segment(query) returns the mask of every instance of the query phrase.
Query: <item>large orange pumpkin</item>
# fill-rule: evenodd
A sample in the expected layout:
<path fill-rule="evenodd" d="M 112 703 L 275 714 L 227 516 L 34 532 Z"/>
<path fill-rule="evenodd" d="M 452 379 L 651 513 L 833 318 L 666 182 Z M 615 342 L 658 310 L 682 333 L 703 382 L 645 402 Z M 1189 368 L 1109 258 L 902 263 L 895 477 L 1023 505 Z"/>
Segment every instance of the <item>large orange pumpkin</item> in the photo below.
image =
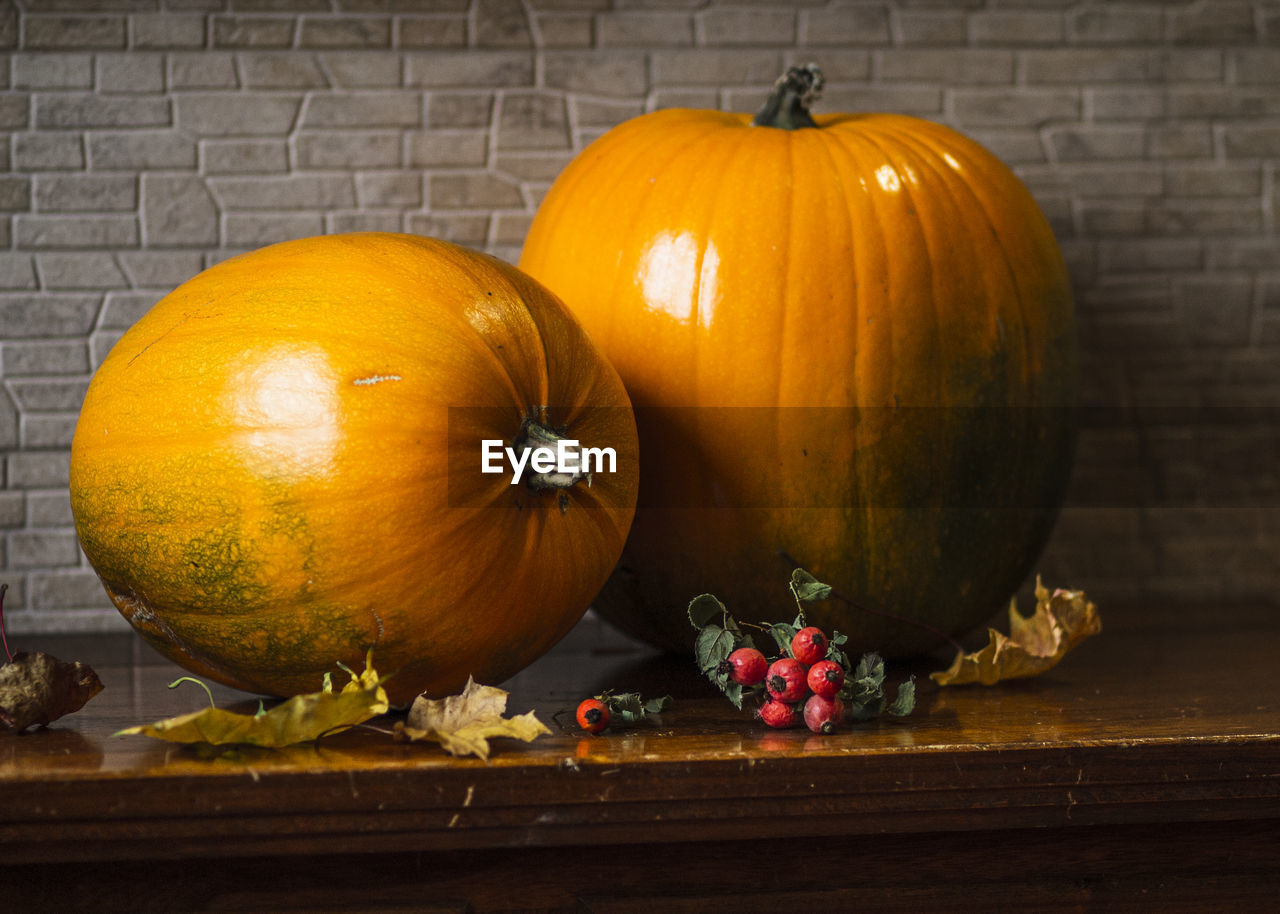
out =
<path fill-rule="evenodd" d="M 71 460 L 71 503 L 81 545 L 117 607 L 152 646 L 197 673 L 244 690 L 281 696 L 316 689 L 338 661 L 359 668 L 369 647 L 393 701 L 456 690 L 472 674 L 480 681 L 499 682 L 536 658 L 573 627 L 617 561 L 634 511 L 638 454 L 633 416 L 620 378 L 556 298 L 512 266 L 450 244 L 404 235 L 366 233 L 285 242 L 228 260 L 196 276 L 161 301 L 119 340 L 93 378 L 77 425 Z M 616 453 L 614 472 L 539 474 L 535 486 L 512 484 L 513 473 L 482 473 L 482 441 L 498 440 L 518 451 L 558 436 Z"/>
<path fill-rule="evenodd" d="M 857 645 L 899 655 L 928 649 L 941 641 L 929 628 L 959 634 L 985 619 L 1018 588 L 1047 538 L 1071 466 L 1076 378 L 1073 310 L 1067 273 L 1050 228 L 1025 187 L 994 156 L 941 124 L 890 114 L 809 115 L 807 104 L 821 76 L 813 67 L 791 70 L 758 116 L 699 110 L 662 110 L 625 122 L 587 147 L 553 183 L 532 224 L 519 265 L 562 297 L 618 368 L 633 400 L 645 454 L 638 514 L 619 570 L 596 604 L 601 613 L 629 632 L 664 646 L 688 648 L 692 633 L 683 609 L 698 592 L 713 591 L 742 619 L 777 620 L 790 611 L 785 583 L 794 561 L 847 597 L 810 608 L 810 619 L 853 635 Z M 901 615 L 905 624 L 864 610 Z"/>

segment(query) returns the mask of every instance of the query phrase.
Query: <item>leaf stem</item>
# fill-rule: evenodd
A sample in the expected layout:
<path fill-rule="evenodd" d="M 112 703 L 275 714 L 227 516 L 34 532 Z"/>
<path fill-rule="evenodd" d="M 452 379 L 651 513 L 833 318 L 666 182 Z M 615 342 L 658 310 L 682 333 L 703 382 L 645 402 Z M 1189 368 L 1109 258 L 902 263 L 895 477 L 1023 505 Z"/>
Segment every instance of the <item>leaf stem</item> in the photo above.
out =
<path fill-rule="evenodd" d="M 216 707 L 211 690 L 207 684 L 200 680 L 193 677 L 184 676 L 175 680 L 169 684 L 168 688 L 172 689 L 185 682 L 190 682 L 199 685 L 205 692 L 208 697 L 211 709 Z"/>
<path fill-rule="evenodd" d="M 0 644 L 2 644 L 8 662 L 13 662 L 13 656 L 9 648 L 5 634 L 3 615 L 3 606 L 4 596 L 8 588 L 8 583 L 0 583 Z"/>
<path fill-rule="evenodd" d="M 948 643 L 959 652 L 963 653 L 964 649 L 960 642 L 945 632 L 923 621 L 907 618 L 897 614 L 871 607 L 857 601 L 833 588 L 830 595 L 843 602 L 854 609 L 902 623 L 908 624 L 929 632 L 942 639 Z M 778 554 L 795 568 L 803 568 L 802 564 L 782 549 Z"/>

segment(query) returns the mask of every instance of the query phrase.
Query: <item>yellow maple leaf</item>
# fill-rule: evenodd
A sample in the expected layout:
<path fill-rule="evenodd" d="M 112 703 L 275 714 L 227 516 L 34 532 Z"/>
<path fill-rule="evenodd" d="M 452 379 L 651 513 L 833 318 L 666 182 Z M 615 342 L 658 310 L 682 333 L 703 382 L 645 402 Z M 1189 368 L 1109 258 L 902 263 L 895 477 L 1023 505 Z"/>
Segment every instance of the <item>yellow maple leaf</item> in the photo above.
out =
<path fill-rule="evenodd" d="M 1037 604 L 1034 614 L 1026 618 L 1017 610 L 1016 597 L 1009 606 L 1010 635 L 1006 635 L 993 628 L 989 630 L 989 643 L 980 650 L 972 653 L 959 652 L 949 669 L 930 674 L 939 685 L 957 685 L 975 683 L 990 685 L 1003 680 L 1036 676 L 1055 666 L 1070 650 L 1087 637 L 1101 632 L 1101 621 L 1095 605 L 1080 591 L 1056 590 L 1050 593 L 1037 578 L 1035 593 Z"/>
<path fill-rule="evenodd" d="M 314 741 L 325 735 L 338 732 L 387 712 L 389 706 L 387 696 L 372 665 L 372 652 L 369 652 L 363 673 L 349 672 L 352 679 L 339 691 L 335 692 L 327 675 L 320 691 L 295 696 L 270 709 L 254 714 L 243 714 L 214 707 L 119 731 L 116 735 L 140 734 L 172 742 L 218 745 L 251 745 L 269 748 L 279 748 L 297 743 Z"/>
<path fill-rule="evenodd" d="M 508 737 L 528 742 L 550 731 L 540 722 L 532 711 L 509 718 L 504 717 L 508 696 L 506 691 L 490 686 L 479 685 L 470 677 L 462 693 L 441 699 L 416 698 L 409 711 L 406 722 L 397 722 L 394 728 L 396 738 L 409 741 L 427 740 L 437 742 L 447 752 L 454 756 L 471 755 L 487 760 L 490 753 L 489 738 Z"/>

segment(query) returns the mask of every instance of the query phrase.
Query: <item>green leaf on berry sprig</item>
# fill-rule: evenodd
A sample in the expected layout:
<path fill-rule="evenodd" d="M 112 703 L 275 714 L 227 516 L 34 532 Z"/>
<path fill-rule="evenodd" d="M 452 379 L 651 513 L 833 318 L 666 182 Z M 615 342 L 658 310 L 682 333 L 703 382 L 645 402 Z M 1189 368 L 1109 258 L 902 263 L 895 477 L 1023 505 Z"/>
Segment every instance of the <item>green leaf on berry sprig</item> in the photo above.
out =
<path fill-rule="evenodd" d="M 608 707 L 611 720 L 623 725 L 629 726 L 640 722 L 669 708 L 672 703 L 672 697 L 668 695 L 646 701 L 637 693 L 624 693 L 615 695 L 607 691 L 595 697 Z"/>
<path fill-rule="evenodd" d="M 789 585 L 797 603 L 825 601 L 831 594 L 833 587 L 819 581 L 809 572 L 801 568 L 793 569 L 791 580 Z"/>
<path fill-rule="evenodd" d="M 690 602 L 688 610 L 691 623 L 698 633 L 695 642 L 695 656 L 698 667 L 738 708 L 742 707 L 743 687 L 731 679 L 728 658 L 737 648 L 755 646 L 749 634 L 745 633 L 720 600 L 710 594 L 702 594 Z"/>
<path fill-rule="evenodd" d="M 906 716 L 914 709 L 915 687 L 913 677 L 901 684 L 892 703 L 888 701 L 884 688 L 885 668 L 883 659 L 876 652 L 868 652 L 862 656 L 852 676 L 848 678 L 840 694 L 848 707 L 852 719 L 860 721 L 869 720 L 883 713 L 889 713 L 895 716 Z"/>

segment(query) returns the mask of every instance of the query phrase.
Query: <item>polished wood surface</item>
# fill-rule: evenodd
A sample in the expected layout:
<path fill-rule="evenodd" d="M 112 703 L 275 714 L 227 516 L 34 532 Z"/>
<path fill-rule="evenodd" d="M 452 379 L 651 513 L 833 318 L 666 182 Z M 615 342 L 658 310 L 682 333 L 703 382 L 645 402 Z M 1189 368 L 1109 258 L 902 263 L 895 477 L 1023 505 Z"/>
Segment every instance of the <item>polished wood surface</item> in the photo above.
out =
<path fill-rule="evenodd" d="M 682 659 L 644 652 L 591 622 L 509 684 L 512 711 L 535 709 L 554 733 L 528 745 L 499 740 L 490 762 L 451 758 L 431 744 L 397 744 L 379 729 L 358 729 L 290 750 L 212 754 L 115 731 L 208 704 L 197 687 L 165 688 L 181 671 L 153 658 L 132 640 L 23 645 L 95 663 L 106 687 L 84 710 L 41 732 L 0 735 L 0 876 L 8 896 L 51 906 L 141 909 L 627 909 L 660 901 L 665 908 L 771 907 L 783 896 L 830 905 L 957 909 L 994 903 L 1016 888 L 1027 907 L 1070 908 L 1105 900 L 1187 910 L 1274 898 L 1280 851 L 1280 612 L 1264 607 L 1106 612 L 1103 632 L 1039 679 L 991 687 L 936 688 L 926 677 L 945 657 L 889 666 L 891 675 L 919 674 L 920 704 L 912 717 L 857 726 L 832 736 L 769 730 L 719 697 Z M 572 721 L 577 700 L 604 689 L 675 695 L 674 706 L 655 723 L 585 737 Z M 255 709 L 256 698 L 215 687 L 217 703 Z"/>

